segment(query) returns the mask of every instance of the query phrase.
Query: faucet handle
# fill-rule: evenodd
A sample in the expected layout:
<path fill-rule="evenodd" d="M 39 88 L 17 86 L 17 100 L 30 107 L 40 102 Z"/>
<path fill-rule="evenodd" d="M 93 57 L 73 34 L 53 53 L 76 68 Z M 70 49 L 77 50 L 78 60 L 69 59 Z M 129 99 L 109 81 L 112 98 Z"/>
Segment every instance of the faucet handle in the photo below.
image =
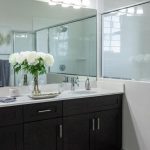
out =
<path fill-rule="evenodd" d="M 77 75 L 76 79 L 76 83 L 79 88 L 79 77 Z"/>
<path fill-rule="evenodd" d="M 75 85 L 79 86 L 79 82 L 78 84 L 79 80 L 79 78 L 77 77 L 71 77 L 71 89 L 74 90 L 75 90 Z"/>
<path fill-rule="evenodd" d="M 64 81 L 62 82 L 68 82 L 69 81 L 69 77 L 68 76 L 64 76 Z"/>
<path fill-rule="evenodd" d="M 71 83 L 74 83 L 74 77 L 71 77 Z"/>
<path fill-rule="evenodd" d="M 85 82 L 85 88 L 86 90 L 90 90 L 91 88 L 89 77 L 88 76 Z"/>

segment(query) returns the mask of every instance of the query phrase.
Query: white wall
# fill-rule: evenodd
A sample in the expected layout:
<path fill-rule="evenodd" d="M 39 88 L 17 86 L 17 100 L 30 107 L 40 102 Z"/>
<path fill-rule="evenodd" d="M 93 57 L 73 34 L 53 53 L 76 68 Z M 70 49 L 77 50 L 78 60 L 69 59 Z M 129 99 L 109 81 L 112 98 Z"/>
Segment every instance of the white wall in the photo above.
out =
<path fill-rule="evenodd" d="M 1 0 L 0 3 L 0 27 L 8 27 L 8 29 L 12 30 L 16 30 L 31 31 L 32 29 L 32 13 L 31 15 L 32 9 L 32 5 L 31 0 L 19 1 L 21 0 Z"/>
<path fill-rule="evenodd" d="M 123 146 L 124 150 L 149 150 L 150 148 L 150 141 L 149 143 L 150 135 L 150 129 L 149 131 L 150 123 L 150 91 L 150 83 L 130 82 L 126 82 L 125 85 L 125 89 L 124 108 L 123 132 Z"/>
<path fill-rule="evenodd" d="M 107 88 L 107 84 L 110 89 L 110 85 L 113 85 L 112 88 L 114 88 L 114 84 L 124 84 L 125 86 L 125 92 L 123 100 L 123 150 L 149 150 L 150 144 L 149 140 L 150 138 L 150 129 L 149 131 L 150 123 L 150 110 L 149 112 L 150 104 L 150 83 L 146 82 L 134 81 L 130 81 L 111 79 L 102 79 L 99 81 L 103 81 L 103 82 L 105 86 L 104 88 Z"/>
<path fill-rule="evenodd" d="M 123 149 L 126 150 L 149 150 L 150 148 L 150 141 L 149 143 L 150 135 L 150 87 L 150 83 L 146 82 L 141 82 L 127 81 L 123 81 L 124 84 L 125 82 L 125 95 L 123 101 Z M 129 5 L 143 1 L 141 0 L 101 0 L 99 2 L 99 6 L 96 8 L 99 8 L 99 13 L 102 12 L 110 10 Z M 98 35 L 98 42 L 100 41 L 100 37 Z M 117 80 L 113 82 L 121 82 Z M 97 44 L 100 45 L 100 44 L 101 43 Z"/>

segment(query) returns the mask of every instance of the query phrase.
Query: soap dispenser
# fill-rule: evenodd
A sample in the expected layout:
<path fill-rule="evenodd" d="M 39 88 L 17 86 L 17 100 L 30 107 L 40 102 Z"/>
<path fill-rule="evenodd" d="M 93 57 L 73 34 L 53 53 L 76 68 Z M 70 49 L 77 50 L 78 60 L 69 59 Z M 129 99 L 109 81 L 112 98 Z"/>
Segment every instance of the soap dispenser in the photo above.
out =
<path fill-rule="evenodd" d="M 91 87 L 89 78 L 88 76 L 85 82 L 85 89 L 87 90 L 91 90 Z"/>

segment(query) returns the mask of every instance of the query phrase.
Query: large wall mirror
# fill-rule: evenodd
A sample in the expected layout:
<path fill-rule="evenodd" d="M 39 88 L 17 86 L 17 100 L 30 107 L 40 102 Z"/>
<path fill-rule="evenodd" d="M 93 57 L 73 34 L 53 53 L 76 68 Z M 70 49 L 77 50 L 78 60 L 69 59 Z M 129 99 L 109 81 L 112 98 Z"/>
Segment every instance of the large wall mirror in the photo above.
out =
<path fill-rule="evenodd" d="M 23 51 L 34 51 L 32 50 L 47 52 L 45 53 L 50 53 L 54 56 L 55 62 L 53 67 L 47 69 L 48 73 L 46 76 L 41 77 L 42 82 L 49 83 L 53 83 L 57 82 L 58 76 L 72 75 L 85 76 L 89 76 L 96 77 L 96 14 L 96 10 L 92 9 L 85 8 L 75 9 L 71 7 L 64 8 L 59 5 L 55 6 L 50 6 L 47 0 L 1 0 L 0 3 L 0 70 L 0 87 L 12 85 L 19 85 L 23 84 L 23 73 L 14 74 L 13 70 L 10 66 L 10 72 L 6 69 L 4 74 L 1 69 L 8 68 L 6 61 L 11 53 Z M 27 80 L 31 80 L 30 74 Z M 63 81 L 63 78 L 60 79 L 58 81 L 58 82 Z"/>
<path fill-rule="evenodd" d="M 103 77 L 110 78 L 115 78 L 133 80 L 140 80 L 149 81 L 150 79 L 150 68 L 149 70 L 150 62 L 150 20 L 150 2 L 145 2 L 140 4 L 129 7 L 124 8 L 114 11 L 109 12 L 102 15 L 102 36 L 103 64 Z"/>

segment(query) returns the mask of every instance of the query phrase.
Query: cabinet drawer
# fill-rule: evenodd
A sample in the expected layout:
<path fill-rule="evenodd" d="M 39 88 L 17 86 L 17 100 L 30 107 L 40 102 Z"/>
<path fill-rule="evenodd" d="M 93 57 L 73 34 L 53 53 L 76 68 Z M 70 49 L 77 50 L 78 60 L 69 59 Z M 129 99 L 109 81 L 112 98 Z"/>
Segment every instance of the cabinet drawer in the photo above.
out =
<path fill-rule="evenodd" d="M 110 95 L 106 96 L 102 96 L 93 98 L 89 98 L 88 103 L 88 108 L 89 112 L 93 112 L 103 110 L 108 108 L 109 109 L 113 108 L 117 108 L 121 106 L 122 100 L 122 95 Z"/>
<path fill-rule="evenodd" d="M 33 121 L 46 119 L 56 117 L 62 116 L 62 103 L 61 101 L 59 102 L 54 102 L 42 103 L 27 105 L 24 106 L 24 121 Z"/>
<path fill-rule="evenodd" d="M 21 123 L 23 119 L 22 108 L 22 106 L 15 106 L 13 107 L 8 107 L 0 108 L 0 126 L 9 125 Z"/>
<path fill-rule="evenodd" d="M 63 101 L 63 115 L 65 116 L 79 114 L 84 113 L 88 113 L 87 105 L 88 103 L 88 98 L 82 98 L 80 99 L 76 99 Z"/>

